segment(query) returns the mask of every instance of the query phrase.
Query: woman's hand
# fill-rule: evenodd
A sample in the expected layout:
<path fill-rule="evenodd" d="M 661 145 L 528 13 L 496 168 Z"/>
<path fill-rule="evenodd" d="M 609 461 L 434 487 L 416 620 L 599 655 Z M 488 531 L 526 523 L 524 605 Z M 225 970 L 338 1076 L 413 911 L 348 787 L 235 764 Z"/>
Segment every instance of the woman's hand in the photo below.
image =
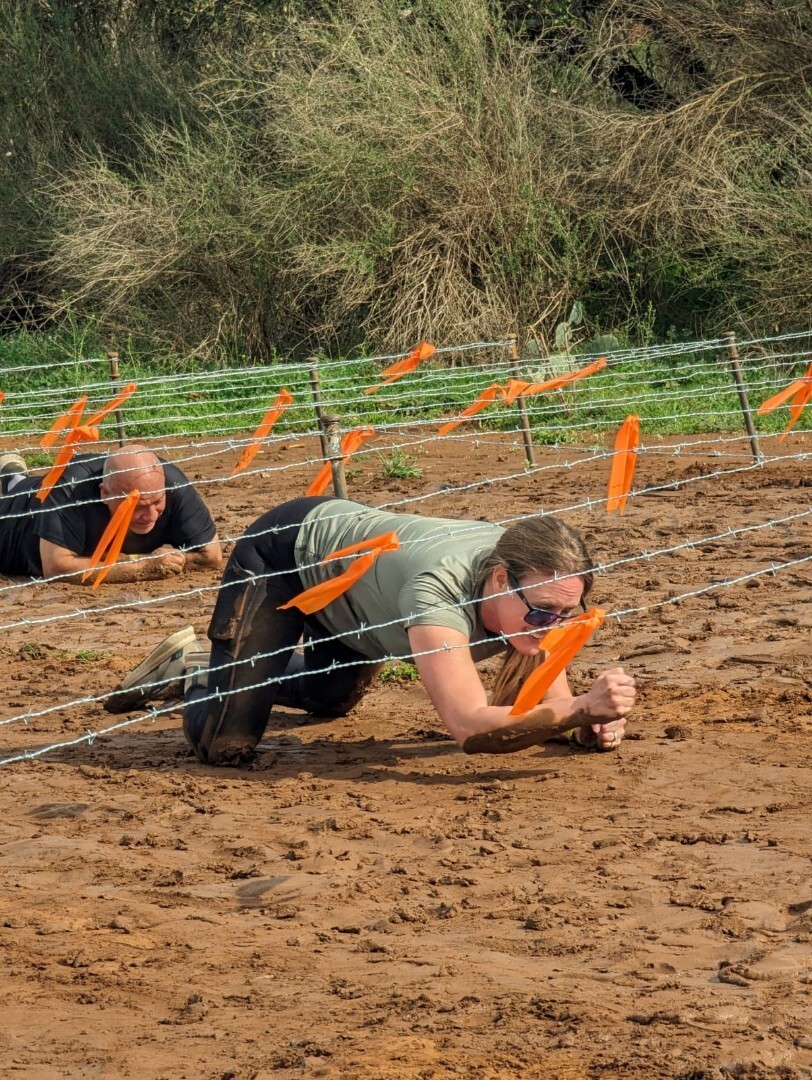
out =
<path fill-rule="evenodd" d="M 579 702 L 590 717 L 603 721 L 584 726 L 579 729 L 577 738 L 581 745 L 590 748 L 595 747 L 600 750 L 613 750 L 619 746 L 625 732 L 626 717 L 635 704 L 636 696 L 635 680 L 621 668 L 614 668 L 602 673 Z"/>

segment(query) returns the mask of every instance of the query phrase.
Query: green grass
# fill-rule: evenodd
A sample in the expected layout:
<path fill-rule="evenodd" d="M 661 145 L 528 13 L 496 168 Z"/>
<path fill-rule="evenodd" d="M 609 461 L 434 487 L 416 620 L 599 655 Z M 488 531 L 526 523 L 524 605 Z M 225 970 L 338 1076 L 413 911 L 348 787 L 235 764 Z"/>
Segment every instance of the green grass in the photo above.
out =
<path fill-rule="evenodd" d="M 419 674 L 416 666 L 410 663 L 402 661 L 390 661 L 384 665 L 378 677 L 382 682 L 389 683 L 398 683 L 411 682 L 419 680 Z"/>
<path fill-rule="evenodd" d="M 413 457 L 400 450 L 394 450 L 390 455 L 381 454 L 378 455 L 381 464 L 380 475 L 386 478 L 395 478 L 402 479 L 419 478 L 422 474 L 422 470 Z"/>
<path fill-rule="evenodd" d="M 720 355 L 706 352 L 644 362 L 624 361 L 565 389 L 525 399 L 535 442 L 545 444 L 602 442 L 632 411 L 640 415 L 643 437 L 745 431 L 731 372 Z M 283 385 L 292 392 L 295 401 L 278 422 L 273 433 L 292 436 L 316 429 L 307 366 L 278 362 L 267 368 L 223 369 L 189 360 L 168 366 L 129 355 L 120 361 L 120 382 L 136 381 L 140 388 L 124 406 L 126 436 L 133 441 L 175 436 L 237 440 L 249 437 Z M 361 359 L 339 365 L 325 360 L 320 367 L 324 408 L 341 416 L 342 427 L 424 424 L 426 437 L 434 433 L 438 425 L 470 404 L 497 377 L 489 370 L 428 364 L 370 396 L 360 391 L 375 382 L 382 365 Z M 88 392 L 90 410 L 108 401 L 114 393 L 107 363 L 84 364 L 74 349 L 94 344 L 79 336 L 73 339 L 23 334 L 0 338 L 0 387 L 6 396 L 0 411 L 3 434 L 20 436 L 20 446 L 31 446 L 78 394 Z M 752 408 L 805 372 L 805 359 L 779 369 L 768 362 L 744 363 Z M 497 402 L 457 429 L 457 434 L 518 430 L 518 408 Z M 397 449 L 380 457 L 384 476 L 416 478 L 421 472 L 413 458 Z M 754 421 L 760 433 L 781 432 L 789 418 L 785 407 Z M 812 407 L 795 427 L 799 431 L 812 429 Z M 116 420 L 108 416 L 101 433 L 113 438 Z M 48 463 L 50 456 L 34 453 L 30 462 L 34 467 Z M 531 378 L 539 374 L 539 361 L 533 361 L 522 374 Z M 88 349 L 87 355 L 103 356 L 102 350 Z M 171 380 L 181 370 L 184 377 L 179 383 Z M 500 359 L 496 350 L 487 359 Z M 482 354 L 471 354 L 475 364 Z M 66 362 L 68 366 L 44 367 Z"/>

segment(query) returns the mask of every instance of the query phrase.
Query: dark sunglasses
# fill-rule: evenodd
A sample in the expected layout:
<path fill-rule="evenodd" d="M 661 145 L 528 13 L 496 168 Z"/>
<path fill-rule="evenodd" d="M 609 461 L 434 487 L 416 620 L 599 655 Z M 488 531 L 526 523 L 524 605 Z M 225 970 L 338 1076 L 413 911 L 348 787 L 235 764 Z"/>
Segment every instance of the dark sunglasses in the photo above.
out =
<path fill-rule="evenodd" d="M 535 628 L 544 628 L 563 623 L 576 616 L 573 615 L 565 615 L 534 606 L 526 598 L 515 576 L 511 570 L 507 569 L 508 582 L 511 588 L 522 601 L 528 609 L 523 622 Z"/>

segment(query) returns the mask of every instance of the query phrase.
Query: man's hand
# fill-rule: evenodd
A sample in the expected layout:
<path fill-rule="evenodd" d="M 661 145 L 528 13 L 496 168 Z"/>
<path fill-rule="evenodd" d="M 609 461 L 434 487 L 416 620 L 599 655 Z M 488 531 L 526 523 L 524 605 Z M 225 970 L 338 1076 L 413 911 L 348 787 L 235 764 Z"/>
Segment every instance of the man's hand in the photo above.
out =
<path fill-rule="evenodd" d="M 153 552 L 151 557 L 147 556 L 143 565 L 146 569 L 146 576 L 157 578 L 166 578 L 178 575 L 183 573 L 186 565 L 186 557 L 184 553 L 168 545 L 163 545 Z"/>

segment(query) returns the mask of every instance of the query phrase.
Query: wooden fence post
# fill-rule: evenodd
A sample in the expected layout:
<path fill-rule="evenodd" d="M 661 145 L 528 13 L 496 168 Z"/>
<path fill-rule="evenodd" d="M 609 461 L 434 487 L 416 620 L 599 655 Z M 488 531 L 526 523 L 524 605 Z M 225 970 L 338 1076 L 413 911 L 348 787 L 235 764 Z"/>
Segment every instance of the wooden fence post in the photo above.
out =
<path fill-rule="evenodd" d="M 519 394 L 516 401 L 525 449 L 526 459 L 531 466 L 536 466 L 536 456 L 524 396 Z M 520 358 L 518 348 L 518 335 L 512 333 L 508 336 L 509 348 L 509 357 L 511 361 L 511 367 L 514 377 L 518 380 L 521 376 L 519 362 Z"/>
<path fill-rule="evenodd" d="M 120 392 L 121 388 L 119 376 L 119 357 L 117 352 L 107 352 L 107 356 L 110 366 L 110 377 L 116 395 Z M 123 446 L 125 442 L 125 436 L 123 410 L 119 406 L 115 411 L 119 445 Z"/>
<path fill-rule="evenodd" d="M 324 432 L 327 448 L 327 458 L 330 462 L 334 493 L 337 498 L 344 499 L 348 498 L 341 448 L 340 425 L 340 417 L 333 415 L 323 415 Z"/>
<path fill-rule="evenodd" d="M 749 438 L 752 453 L 756 463 L 761 463 L 764 459 L 753 420 L 752 413 L 739 360 L 739 356 L 734 333 L 729 331 L 723 335 L 727 354 L 737 390 L 740 404 Z"/>

